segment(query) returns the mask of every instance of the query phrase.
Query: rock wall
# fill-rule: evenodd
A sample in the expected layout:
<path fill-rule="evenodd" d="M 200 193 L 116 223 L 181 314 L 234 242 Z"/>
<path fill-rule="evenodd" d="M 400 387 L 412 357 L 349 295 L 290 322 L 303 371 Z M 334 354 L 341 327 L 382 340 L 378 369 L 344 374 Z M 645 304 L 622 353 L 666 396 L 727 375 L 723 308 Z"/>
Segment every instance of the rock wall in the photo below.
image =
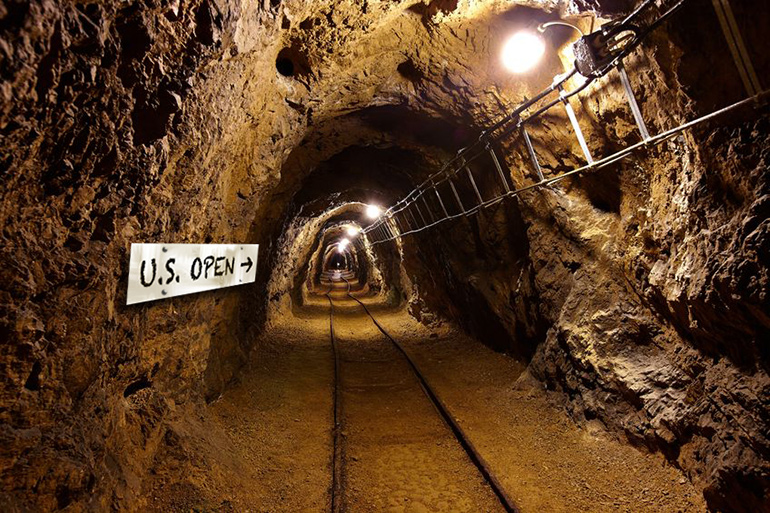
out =
<path fill-rule="evenodd" d="M 288 10 L 274 2 L 152 1 L 123 4 L 61 4 L 45 1 L 4 3 L 0 10 L 2 95 L 2 255 L 9 265 L 3 268 L 0 314 L 2 326 L 2 453 L 0 471 L 3 492 L 0 502 L 5 510 L 52 510 L 74 504 L 93 509 L 142 509 L 141 480 L 175 412 L 217 396 L 235 374 L 250 343 L 245 331 L 259 328 L 240 316 L 241 294 L 231 290 L 136 307 L 123 307 L 130 242 L 262 242 L 261 286 L 265 287 L 271 260 L 269 236 L 282 228 L 275 218 L 285 207 L 286 199 L 274 200 L 269 193 L 279 182 L 282 162 L 312 119 L 308 81 L 319 81 L 319 72 L 287 78 L 276 72 L 276 57 L 282 48 L 302 44 L 300 22 L 318 20 L 326 35 L 315 40 L 316 47 L 349 46 L 387 12 L 375 8 L 365 17 L 353 1 L 339 6 L 350 15 L 341 20 L 322 2 L 295 2 Z M 366 79 L 350 78 L 350 84 L 360 84 L 361 94 L 317 108 L 337 112 L 374 94 Z"/>
<path fill-rule="evenodd" d="M 205 375 L 212 387 L 227 379 L 226 346 L 216 340 L 229 335 L 226 314 L 234 305 L 234 295 L 225 293 L 139 308 L 124 308 L 129 243 L 135 241 L 198 241 L 195 234 L 209 231 L 210 213 L 173 200 L 196 195 L 196 206 L 208 200 L 188 191 L 206 180 L 188 180 L 187 191 L 174 186 L 184 178 L 179 170 L 195 168 L 201 156 L 191 157 L 187 149 L 210 144 L 214 138 L 211 118 L 193 130 L 181 118 L 196 115 L 191 98 L 202 79 L 196 68 L 220 57 L 230 35 L 222 30 L 228 20 L 213 18 L 213 5 L 195 3 L 180 11 L 178 3 L 118 5 L 11 2 L 2 7 L 2 160 L 2 258 L 11 264 L 2 270 L 2 414 L 2 507 L 6 510 L 55 510 L 77 502 L 101 511 L 119 502 L 131 506 L 147 464 L 163 437 L 163 420 L 201 386 L 208 363 L 222 356 L 222 368 Z"/>

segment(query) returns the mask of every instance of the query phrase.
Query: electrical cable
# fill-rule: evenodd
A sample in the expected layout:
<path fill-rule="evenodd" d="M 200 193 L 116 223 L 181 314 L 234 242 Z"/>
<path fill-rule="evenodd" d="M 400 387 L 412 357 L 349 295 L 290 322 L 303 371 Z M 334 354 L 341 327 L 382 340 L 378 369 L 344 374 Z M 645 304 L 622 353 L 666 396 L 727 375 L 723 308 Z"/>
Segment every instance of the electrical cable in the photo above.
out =
<path fill-rule="evenodd" d="M 561 21 L 550 21 L 552 22 L 541 23 L 537 28 L 538 32 L 544 33 L 545 29 L 551 26 L 562 26 L 574 29 L 575 30 L 580 33 L 581 37 L 586 35 L 580 28 L 573 24 L 567 22 Z"/>

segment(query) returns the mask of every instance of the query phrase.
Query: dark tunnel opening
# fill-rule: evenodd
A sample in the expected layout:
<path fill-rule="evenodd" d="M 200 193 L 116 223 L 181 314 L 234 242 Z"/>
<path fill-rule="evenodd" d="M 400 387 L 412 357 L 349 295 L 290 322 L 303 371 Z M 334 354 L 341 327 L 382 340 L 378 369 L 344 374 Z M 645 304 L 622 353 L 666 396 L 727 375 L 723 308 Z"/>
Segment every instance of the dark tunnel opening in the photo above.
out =
<path fill-rule="evenodd" d="M 324 270 L 333 269 L 339 269 L 343 268 L 350 271 L 352 266 L 350 260 L 346 255 L 337 252 L 333 252 L 329 259 L 327 261 L 324 267 Z"/>

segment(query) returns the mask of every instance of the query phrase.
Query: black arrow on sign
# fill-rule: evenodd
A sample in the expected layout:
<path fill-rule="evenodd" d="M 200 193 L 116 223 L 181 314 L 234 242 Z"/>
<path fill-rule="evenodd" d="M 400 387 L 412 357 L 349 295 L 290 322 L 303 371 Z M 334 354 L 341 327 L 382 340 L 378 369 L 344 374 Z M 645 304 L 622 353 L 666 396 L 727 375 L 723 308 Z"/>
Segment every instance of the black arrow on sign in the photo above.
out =
<path fill-rule="evenodd" d="M 248 266 L 246 272 L 246 273 L 250 272 L 251 269 L 253 265 L 253 263 L 250 257 L 247 257 L 247 262 L 241 264 L 241 267 L 246 266 Z"/>

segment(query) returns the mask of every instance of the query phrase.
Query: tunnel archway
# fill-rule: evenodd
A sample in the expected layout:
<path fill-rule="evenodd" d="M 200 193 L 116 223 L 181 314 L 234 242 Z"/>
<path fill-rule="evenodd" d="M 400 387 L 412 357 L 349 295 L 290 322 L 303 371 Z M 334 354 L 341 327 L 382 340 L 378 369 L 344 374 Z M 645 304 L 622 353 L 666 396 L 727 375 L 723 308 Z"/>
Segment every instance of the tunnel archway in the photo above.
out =
<path fill-rule="evenodd" d="M 347 254 L 336 251 L 332 251 L 330 255 L 326 259 L 322 270 L 326 271 L 332 269 L 339 269 L 343 268 L 347 270 L 352 270 L 353 266 L 350 259 Z"/>

